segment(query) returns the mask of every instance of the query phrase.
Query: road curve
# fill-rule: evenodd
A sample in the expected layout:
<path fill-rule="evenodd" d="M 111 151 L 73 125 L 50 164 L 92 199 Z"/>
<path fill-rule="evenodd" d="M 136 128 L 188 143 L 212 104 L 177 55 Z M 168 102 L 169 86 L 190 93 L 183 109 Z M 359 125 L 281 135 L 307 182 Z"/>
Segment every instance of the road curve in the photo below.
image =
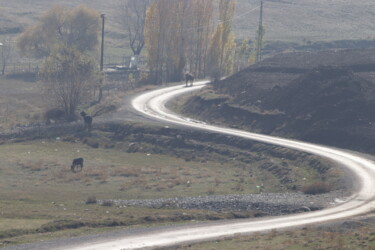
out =
<path fill-rule="evenodd" d="M 151 248 L 168 246 L 182 243 L 212 240 L 226 236 L 231 236 L 237 234 L 243 234 L 305 225 L 338 220 L 366 213 L 375 209 L 375 163 L 358 155 L 344 151 L 323 146 L 291 140 L 252 133 L 234 129 L 213 126 L 194 120 L 182 117 L 167 110 L 164 104 L 170 99 L 185 93 L 198 90 L 204 86 L 207 82 L 199 82 L 193 87 L 186 88 L 182 86 L 175 86 L 152 91 L 141 95 L 135 98 L 132 102 L 133 107 L 138 111 L 146 115 L 165 122 L 170 122 L 182 125 L 245 138 L 298 150 L 321 156 L 333 160 L 352 172 L 358 181 L 358 187 L 356 192 L 345 202 L 337 206 L 319 211 L 276 217 L 271 217 L 259 219 L 249 219 L 187 226 L 178 227 L 171 230 L 154 231 L 142 234 L 132 235 L 109 241 L 93 242 L 69 248 L 78 250 L 95 249 L 99 250 L 103 249 L 128 249 Z"/>

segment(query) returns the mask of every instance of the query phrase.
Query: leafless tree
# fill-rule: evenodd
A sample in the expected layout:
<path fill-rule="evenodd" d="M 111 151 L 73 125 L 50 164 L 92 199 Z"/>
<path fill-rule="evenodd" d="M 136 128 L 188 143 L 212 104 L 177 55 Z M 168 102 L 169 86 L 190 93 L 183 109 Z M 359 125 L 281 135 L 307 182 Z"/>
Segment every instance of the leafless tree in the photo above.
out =
<path fill-rule="evenodd" d="M 1 57 L 1 74 L 4 75 L 5 73 L 6 68 L 10 61 L 13 54 L 13 43 L 11 37 L 7 37 L 0 43 Z"/>
<path fill-rule="evenodd" d="M 152 0 L 126 0 L 119 3 L 119 10 L 118 14 L 120 18 L 119 18 L 122 24 L 126 30 L 128 34 L 129 44 L 132 50 L 134 55 L 140 55 L 141 52 L 145 44 L 144 33 L 145 20 L 148 6 L 154 1 Z"/>

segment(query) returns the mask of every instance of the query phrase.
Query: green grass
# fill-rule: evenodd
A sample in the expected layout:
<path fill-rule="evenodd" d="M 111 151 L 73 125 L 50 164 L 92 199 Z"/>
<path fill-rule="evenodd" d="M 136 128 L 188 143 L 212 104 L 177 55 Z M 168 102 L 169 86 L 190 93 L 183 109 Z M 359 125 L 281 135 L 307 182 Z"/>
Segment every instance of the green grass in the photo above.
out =
<path fill-rule="evenodd" d="M 263 184 L 263 191 L 270 192 L 285 191 L 285 187 L 279 185 L 276 177 L 259 169 L 257 163 L 252 166 L 234 161 L 222 162 L 208 160 L 204 162 L 196 161 L 189 161 L 171 156 L 145 153 L 127 153 L 120 149 L 93 148 L 80 142 L 66 142 L 64 137 L 58 139 L 40 140 L 18 143 L 0 144 L 0 158 L 3 159 L 0 168 L 0 211 L 2 220 L 0 220 L 0 242 L 6 245 L 18 244 L 41 239 L 98 232 L 102 228 L 125 227 L 141 225 L 154 225 L 160 223 L 174 223 L 194 220 L 231 219 L 237 216 L 230 212 L 219 213 L 204 211 L 169 209 L 121 208 L 117 206 L 102 206 L 98 204 L 85 204 L 88 198 L 94 195 L 96 199 L 146 199 L 160 197 L 176 197 L 221 194 L 248 193 L 259 193 L 257 186 Z M 70 166 L 72 159 L 78 157 L 85 157 L 84 171 L 77 173 L 71 173 Z M 245 212 L 240 216 L 253 217 L 253 213 Z M 296 171 L 297 175 L 305 175 L 305 172 Z M 310 173 L 309 178 L 314 178 L 314 173 Z"/>
<path fill-rule="evenodd" d="M 64 142 L 60 140 L 42 140 L 12 144 L 5 144 L 0 146 L 0 157 L 4 160 L 0 171 L 5 178 L 1 183 L 0 196 L 5 197 L 17 197 L 21 199 L 29 197 L 42 201 L 71 198 L 84 200 L 91 195 L 95 195 L 97 199 L 122 199 L 186 196 L 210 194 L 248 193 L 257 193 L 257 185 L 264 184 L 264 191 L 275 192 L 283 190 L 275 176 L 262 170 L 259 166 L 263 161 L 252 164 L 245 164 L 234 161 L 223 163 L 211 160 L 204 163 L 195 161 L 189 161 L 165 155 L 158 155 L 146 153 L 125 153 L 118 149 L 93 148 L 78 142 L 76 143 Z M 314 171 L 301 168 L 294 168 L 293 178 L 299 179 L 301 184 L 303 177 L 312 180 L 320 178 Z M 71 159 L 82 156 L 85 160 L 84 171 L 75 174 L 70 171 Z M 281 163 L 281 160 L 274 159 L 275 164 Z M 20 178 L 23 182 L 17 182 Z"/>
<path fill-rule="evenodd" d="M 30 142 L 0 145 L 0 156 L 3 160 L 0 169 L 0 211 L 1 215 L 0 226 L 0 241 L 4 244 L 17 244 L 30 241 L 35 241 L 41 237 L 38 233 L 47 234 L 51 237 L 69 236 L 73 230 L 78 234 L 90 232 L 111 226 L 129 226 L 163 222 L 184 221 L 184 212 L 177 210 L 159 209 L 121 208 L 114 206 L 86 205 L 85 202 L 89 196 L 94 196 L 98 199 L 124 199 L 166 197 L 205 194 L 206 188 L 204 178 L 218 168 L 222 171 L 228 167 L 214 162 L 203 163 L 185 162 L 184 160 L 162 155 L 149 155 L 141 153 L 128 154 L 118 150 L 95 149 L 80 143 L 70 143 L 59 140 L 42 140 Z M 72 159 L 79 156 L 85 158 L 84 170 L 76 174 L 70 172 L 70 164 Z M 209 213 L 201 211 L 190 211 L 191 218 L 200 219 L 205 219 Z M 187 180 L 191 180 L 191 184 L 187 184 Z M 79 229 L 73 229 L 77 224 Z M 217 215 L 222 218 L 226 215 Z"/>
<path fill-rule="evenodd" d="M 11 189 L 3 188 L 0 193 L 5 196 L 13 196 L 15 192 L 24 197 L 31 195 L 40 199 L 52 199 L 58 192 L 60 200 L 67 195 L 71 198 L 86 199 L 88 195 L 93 193 L 99 198 L 150 198 L 156 195 L 161 196 L 175 195 L 175 191 L 168 193 L 169 185 L 176 181 L 175 186 L 180 185 L 184 187 L 177 187 L 178 192 L 194 195 L 201 187 L 190 190 L 184 185 L 193 175 L 197 176 L 201 170 L 206 170 L 206 175 L 200 176 L 203 178 L 213 172 L 216 167 L 220 167 L 219 163 L 209 163 L 205 164 L 195 163 L 187 163 L 183 160 L 161 155 L 149 155 L 141 153 L 133 154 L 128 154 L 117 150 L 97 149 L 78 143 L 74 144 L 58 141 L 36 141 L 28 143 L 3 145 L 1 147 L 0 157 L 12 159 L 5 162 L 9 166 L 0 170 L 8 177 L 2 185 Z M 75 157 L 85 157 L 85 167 L 83 172 L 75 174 L 70 172 L 71 160 Z M 21 177 L 25 178 L 21 184 L 15 181 Z M 26 188 L 31 184 L 33 188 Z M 110 192 L 111 197 L 107 197 Z"/>

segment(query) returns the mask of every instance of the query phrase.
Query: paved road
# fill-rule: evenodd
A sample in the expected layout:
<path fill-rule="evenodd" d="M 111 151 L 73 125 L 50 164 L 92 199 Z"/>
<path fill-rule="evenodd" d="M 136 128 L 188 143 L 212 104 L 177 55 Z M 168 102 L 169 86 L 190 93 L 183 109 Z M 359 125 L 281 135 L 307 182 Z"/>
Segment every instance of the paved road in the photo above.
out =
<path fill-rule="evenodd" d="M 358 184 L 356 192 L 346 201 L 335 207 L 313 212 L 277 217 L 241 220 L 176 227 L 172 229 L 152 230 L 148 232 L 129 235 L 109 240 L 111 241 L 99 239 L 95 242 L 89 242 L 65 248 L 78 250 L 93 249 L 128 249 L 151 248 L 167 246 L 183 243 L 212 240 L 241 233 L 246 234 L 255 232 L 299 226 L 343 219 L 370 212 L 375 209 L 375 164 L 370 160 L 356 154 L 333 148 L 297 141 L 251 133 L 238 130 L 213 126 L 172 113 L 165 108 L 165 104 L 169 99 L 191 91 L 197 91 L 204 86 L 205 82 L 201 82 L 192 87 L 186 88 L 182 86 L 171 87 L 153 91 L 141 95 L 133 100 L 132 105 L 137 111 L 165 123 L 172 123 L 226 134 L 286 147 L 315 154 L 335 161 L 352 172 Z"/>

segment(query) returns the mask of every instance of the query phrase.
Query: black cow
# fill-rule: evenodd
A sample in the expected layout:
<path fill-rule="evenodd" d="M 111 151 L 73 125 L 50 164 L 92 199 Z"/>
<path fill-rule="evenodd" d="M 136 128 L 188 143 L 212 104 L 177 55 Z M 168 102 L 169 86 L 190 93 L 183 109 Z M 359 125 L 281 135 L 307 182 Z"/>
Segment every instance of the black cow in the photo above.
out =
<path fill-rule="evenodd" d="M 83 165 L 84 159 L 82 158 L 76 158 L 75 160 L 74 158 L 71 166 L 71 171 L 75 173 L 81 171 L 82 171 L 83 167 Z"/>
<path fill-rule="evenodd" d="M 186 73 L 185 76 L 186 83 L 186 87 L 191 86 L 193 86 L 194 79 L 194 75 L 190 73 Z M 187 84 L 190 82 L 190 85 Z"/>

